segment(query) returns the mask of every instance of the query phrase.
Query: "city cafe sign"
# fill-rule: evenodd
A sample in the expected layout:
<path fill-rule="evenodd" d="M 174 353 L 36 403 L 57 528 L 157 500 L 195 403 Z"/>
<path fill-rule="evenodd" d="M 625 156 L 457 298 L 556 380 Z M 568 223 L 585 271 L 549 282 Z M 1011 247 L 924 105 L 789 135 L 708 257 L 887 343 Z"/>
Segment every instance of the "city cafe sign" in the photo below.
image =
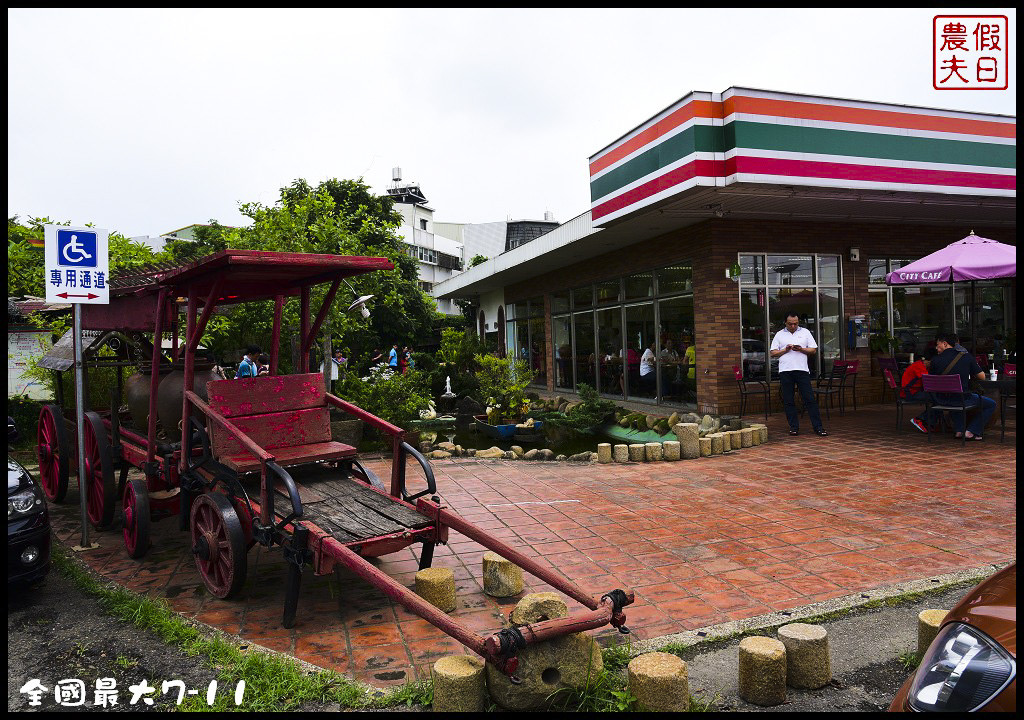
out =
<path fill-rule="evenodd" d="M 945 269 L 941 271 L 907 272 L 903 272 L 897 271 L 897 275 L 900 281 L 909 283 L 914 282 L 941 282 L 949 279 L 949 269 Z"/>

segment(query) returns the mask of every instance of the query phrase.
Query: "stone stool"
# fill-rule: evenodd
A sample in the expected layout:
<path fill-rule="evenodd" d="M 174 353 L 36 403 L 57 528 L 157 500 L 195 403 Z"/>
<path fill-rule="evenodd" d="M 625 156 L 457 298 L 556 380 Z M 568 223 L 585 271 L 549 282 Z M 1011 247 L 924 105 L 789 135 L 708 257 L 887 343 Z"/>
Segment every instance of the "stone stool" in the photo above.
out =
<path fill-rule="evenodd" d="M 678 461 L 681 457 L 681 451 L 679 441 L 665 441 L 663 444 L 663 458 L 667 461 Z"/>
<path fill-rule="evenodd" d="M 611 463 L 613 458 L 612 453 L 612 447 L 610 443 L 600 443 L 597 447 L 597 459 L 599 463 L 604 464 Z"/>
<path fill-rule="evenodd" d="M 725 437 L 724 433 L 712 433 L 707 436 L 705 436 L 711 440 L 711 449 L 712 455 L 719 455 L 723 454 Z"/>
<path fill-rule="evenodd" d="M 710 457 L 712 453 L 712 439 L 706 436 L 699 438 L 699 442 L 700 454 L 703 457 Z"/>
<path fill-rule="evenodd" d="M 629 461 L 629 452 L 627 444 L 616 444 L 613 449 L 613 458 L 616 463 L 624 463 Z"/>
<path fill-rule="evenodd" d="M 522 569 L 493 551 L 487 551 L 483 557 L 483 586 L 485 593 L 494 597 L 510 597 L 520 594 L 524 589 L 523 573 Z"/>
<path fill-rule="evenodd" d="M 662 461 L 663 453 L 662 443 L 658 442 L 645 443 L 645 458 L 647 462 Z"/>
<path fill-rule="evenodd" d="M 645 444 L 641 443 L 635 443 L 628 446 L 629 457 L 630 461 L 637 462 L 644 462 L 645 458 Z"/>
<path fill-rule="evenodd" d="M 752 636 L 743 639 L 739 646 L 739 663 L 738 676 L 740 697 L 753 704 L 764 706 L 771 706 L 783 703 L 786 698 L 786 649 L 782 642 L 771 638 Z"/>
<path fill-rule="evenodd" d="M 801 623 L 792 623 L 778 629 L 778 638 L 786 648 L 786 662 L 787 666 L 786 681 L 789 686 L 798 689 L 819 689 L 832 680 L 827 633 L 823 626 Z"/>
<path fill-rule="evenodd" d="M 741 443 L 741 447 L 753 447 L 753 430 L 750 428 L 744 428 L 739 431 L 740 435 Z"/>
<path fill-rule="evenodd" d="M 440 658 L 433 664 L 431 676 L 433 681 L 433 699 L 432 708 L 434 712 L 483 712 L 486 693 L 484 663 L 476 657 L 458 655 Z"/>
<path fill-rule="evenodd" d="M 415 593 L 444 612 L 450 612 L 456 609 L 456 597 L 454 575 L 452 568 L 442 567 L 434 567 L 418 571 L 415 576 Z"/>
<path fill-rule="evenodd" d="M 628 665 L 628 687 L 631 694 L 638 699 L 639 710 L 657 712 L 683 712 L 689 709 L 689 691 L 687 666 L 683 660 L 672 654 L 661 652 L 652 652 L 634 658 Z"/>
<path fill-rule="evenodd" d="M 433 699 L 432 708 L 434 712 L 480 712 L 484 711 L 485 687 L 484 663 L 479 658 L 463 655 L 442 657 L 434 663 L 431 674 L 433 682 Z"/>
<path fill-rule="evenodd" d="M 948 610 L 938 609 L 927 609 L 921 611 L 918 615 L 918 645 L 917 647 L 918 655 L 921 656 L 925 653 L 931 643 L 937 635 L 940 627 L 948 614 Z"/>

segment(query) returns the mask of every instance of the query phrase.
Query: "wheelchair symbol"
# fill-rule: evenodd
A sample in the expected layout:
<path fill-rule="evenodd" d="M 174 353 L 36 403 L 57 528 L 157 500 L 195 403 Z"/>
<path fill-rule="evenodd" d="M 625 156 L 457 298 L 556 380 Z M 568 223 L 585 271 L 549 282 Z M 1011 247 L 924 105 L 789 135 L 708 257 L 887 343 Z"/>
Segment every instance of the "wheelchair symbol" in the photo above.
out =
<path fill-rule="evenodd" d="M 77 235 L 72 235 L 70 241 L 63 247 L 62 254 L 67 262 L 71 264 L 79 264 L 83 261 L 92 257 L 81 245 Z M 70 256 L 73 252 L 75 257 Z"/>

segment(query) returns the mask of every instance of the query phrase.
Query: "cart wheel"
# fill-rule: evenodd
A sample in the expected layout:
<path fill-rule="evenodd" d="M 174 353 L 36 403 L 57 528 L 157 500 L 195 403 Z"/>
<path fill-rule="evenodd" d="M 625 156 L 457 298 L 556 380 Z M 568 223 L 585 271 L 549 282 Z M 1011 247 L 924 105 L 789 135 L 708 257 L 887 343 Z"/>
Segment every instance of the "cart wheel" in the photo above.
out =
<path fill-rule="evenodd" d="M 224 495 L 215 492 L 201 495 L 193 502 L 190 517 L 192 548 L 198 571 L 211 594 L 221 599 L 227 599 L 235 595 L 245 582 L 247 568 L 245 535 L 239 518 L 229 499 Z"/>
<path fill-rule="evenodd" d="M 40 412 L 37 435 L 38 440 L 37 455 L 39 462 L 39 472 L 45 496 L 50 501 L 59 503 L 63 501 L 67 491 L 69 479 L 69 449 L 64 418 L 59 405 L 44 405 Z"/>
<path fill-rule="evenodd" d="M 106 529 L 113 519 L 116 500 L 116 494 L 112 456 L 104 424 L 100 416 L 94 412 L 86 412 L 85 416 L 84 431 L 85 465 L 85 475 L 87 486 L 87 514 L 90 521 L 97 529 Z"/>
<path fill-rule="evenodd" d="M 150 512 L 148 490 L 145 481 L 135 478 L 126 483 L 123 498 L 123 536 L 128 555 L 134 559 L 143 558 L 151 544 L 150 535 Z"/>

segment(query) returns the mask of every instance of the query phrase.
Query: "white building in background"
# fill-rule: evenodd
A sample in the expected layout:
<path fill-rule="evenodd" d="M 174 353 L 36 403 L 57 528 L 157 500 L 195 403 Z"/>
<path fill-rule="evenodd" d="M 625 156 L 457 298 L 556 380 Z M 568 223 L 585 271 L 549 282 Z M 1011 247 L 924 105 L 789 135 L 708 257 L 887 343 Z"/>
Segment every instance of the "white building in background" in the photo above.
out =
<path fill-rule="evenodd" d="M 393 186 L 386 190 L 395 202 L 395 209 L 401 213 L 403 221 L 397 232 L 407 246 L 407 253 L 419 261 L 419 280 L 421 288 L 435 300 L 434 286 L 462 271 L 465 261 L 463 244 L 435 232 L 433 217 L 434 210 L 426 205 L 427 200 L 417 183 L 402 183 L 400 168 L 393 168 Z M 462 311 L 450 300 L 437 301 L 438 311 L 450 315 L 459 315 Z"/>

